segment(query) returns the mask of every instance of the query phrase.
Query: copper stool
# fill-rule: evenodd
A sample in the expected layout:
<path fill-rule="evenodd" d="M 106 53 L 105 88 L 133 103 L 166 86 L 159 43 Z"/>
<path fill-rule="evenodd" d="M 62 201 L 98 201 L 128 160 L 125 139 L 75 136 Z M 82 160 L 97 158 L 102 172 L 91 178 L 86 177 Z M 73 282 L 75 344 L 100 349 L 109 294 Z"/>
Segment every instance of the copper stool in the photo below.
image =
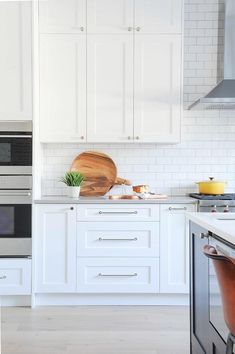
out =
<path fill-rule="evenodd" d="M 226 354 L 233 354 L 233 347 L 235 343 L 235 259 L 227 256 L 218 254 L 215 248 L 209 245 L 205 245 L 203 251 L 205 255 L 209 258 L 213 260 L 213 262 L 217 277 L 220 289 L 222 299 L 223 307 L 224 318 L 227 326 L 230 332 L 227 341 Z"/>

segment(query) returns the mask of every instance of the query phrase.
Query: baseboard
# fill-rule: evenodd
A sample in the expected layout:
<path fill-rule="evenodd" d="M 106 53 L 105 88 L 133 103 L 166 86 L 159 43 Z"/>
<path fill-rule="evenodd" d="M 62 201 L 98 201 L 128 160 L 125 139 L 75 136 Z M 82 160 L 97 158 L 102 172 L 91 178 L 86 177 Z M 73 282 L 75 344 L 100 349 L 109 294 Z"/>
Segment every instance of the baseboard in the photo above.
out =
<path fill-rule="evenodd" d="M 13 306 L 20 307 L 31 306 L 31 296 L 29 295 L 3 295 L 5 296 L 1 296 L 1 306 L 4 307 L 8 307 Z"/>
<path fill-rule="evenodd" d="M 159 295 L 147 294 L 106 294 L 63 294 L 35 294 L 34 305 L 37 306 L 64 306 L 93 305 L 100 305 L 104 306 L 113 305 L 132 306 L 139 305 L 146 306 L 150 305 L 185 306 L 189 305 L 189 294 L 163 294 Z"/>

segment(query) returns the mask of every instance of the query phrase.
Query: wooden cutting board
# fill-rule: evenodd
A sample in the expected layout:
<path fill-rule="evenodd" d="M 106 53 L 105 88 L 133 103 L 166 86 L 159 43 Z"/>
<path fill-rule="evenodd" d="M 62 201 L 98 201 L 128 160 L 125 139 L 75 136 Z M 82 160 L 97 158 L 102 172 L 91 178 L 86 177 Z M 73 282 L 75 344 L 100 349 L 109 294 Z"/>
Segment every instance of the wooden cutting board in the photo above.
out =
<path fill-rule="evenodd" d="M 85 176 L 85 180 L 81 187 L 81 196 L 102 196 L 106 194 L 115 183 L 117 179 L 117 169 L 115 164 L 113 160 L 107 155 L 103 153 L 94 151 L 86 151 L 77 156 L 72 163 L 70 171 L 77 171 L 81 173 Z"/>

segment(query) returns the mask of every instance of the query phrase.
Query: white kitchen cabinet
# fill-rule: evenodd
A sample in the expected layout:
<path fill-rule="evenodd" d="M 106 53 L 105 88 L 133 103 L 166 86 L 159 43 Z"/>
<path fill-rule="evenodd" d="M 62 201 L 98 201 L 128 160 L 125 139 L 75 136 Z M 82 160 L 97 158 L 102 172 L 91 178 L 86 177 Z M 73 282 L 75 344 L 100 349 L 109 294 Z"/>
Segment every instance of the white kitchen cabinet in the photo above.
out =
<path fill-rule="evenodd" d="M 0 1 L 0 41 L 1 45 L 0 66 L 0 120 L 32 120 L 32 65 L 31 61 L 32 53 L 32 31 L 31 8 L 31 1 Z"/>
<path fill-rule="evenodd" d="M 134 0 L 87 0 L 87 33 L 110 33 L 121 34 L 125 33 L 129 33 L 133 31 L 134 15 Z"/>
<path fill-rule="evenodd" d="M 88 90 L 87 105 L 87 142 L 132 142 L 175 143 L 180 141 L 181 97 L 181 63 L 182 59 L 181 52 L 181 35 L 140 35 L 135 37 L 134 56 L 132 36 L 121 35 L 114 38 L 106 35 L 88 35 L 88 69 L 87 84 Z"/>
<path fill-rule="evenodd" d="M 38 293 L 59 293 L 74 292 L 76 289 L 76 207 L 72 205 L 46 204 L 48 205 L 37 205 L 36 210 L 36 228 L 35 255 L 36 259 L 35 272 L 36 281 L 35 290 Z"/>
<path fill-rule="evenodd" d="M 159 260 L 156 258 L 131 258 L 79 258 L 77 265 L 77 292 L 80 293 L 155 293 L 159 292 Z"/>
<path fill-rule="evenodd" d="M 40 36 L 40 140 L 43 142 L 86 142 L 86 37 L 82 35 L 68 35 L 44 34 Z"/>
<path fill-rule="evenodd" d="M 149 204 L 114 204 L 110 204 L 95 204 L 77 205 L 77 220 L 90 222 L 91 221 L 97 221 L 104 222 L 109 221 L 124 222 L 129 221 L 140 222 L 147 221 L 145 222 L 154 221 L 159 221 L 159 205 Z"/>
<path fill-rule="evenodd" d="M 77 226 L 77 255 L 81 257 L 155 257 L 159 257 L 159 222 L 137 222 L 79 222 Z"/>
<path fill-rule="evenodd" d="M 147 34 L 167 33 L 171 34 L 176 33 L 182 33 L 182 18 L 183 0 L 135 0 L 135 31 L 138 33 L 149 33 Z"/>
<path fill-rule="evenodd" d="M 182 82 L 181 73 L 181 64 L 182 60 L 181 47 L 181 35 L 140 35 L 135 37 L 135 52 L 134 59 L 135 63 L 134 84 L 134 140 L 141 142 L 176 143 L 180 141 L 181 98 L 181 86 Z"/>
<path fill-rule="evenodd" d="M 87 44 L 87 142 L 127 142 L 133 139 L 133 41 L 132 36 L 120 35 L 111 36 L 109 35 L 88 35 Z"/>
<path fill-rule="evenodd" d="M 39 8 L 40 31 L 44 33 L 40 35 L 40 142 L 134 143 L 176 143 L 180 141 L 180 124 L 182 104 L 181 100 L 182 92 L 182 0 L 167 0 L 163 2 L 159 0 L 59 0 L 40 1 Z"/>
<path fill-rule="evenodd" d="M 39 0 L 39 29 L 41 33 L 86 33 L 86 0 Z"/>
<path fill-rule="evenodd" d="M 196 211 L 196 207 L 195 204 L 181 205 L 183 204 L 175 204 L 170 205 L 161 205 L 160 212 L 160 293 L 188 293 L 189 291 L 189 233 L 186 221 L 185 213 L 188 212 Z"/>
<path fill-rule="evenodd" d="M 0 295 L 31 295 L 31 259 L 16 259 L 12 258 L 10 259 L 2 258 L 0 261 Z"/>
<path fill-rule="evenodd" d="M 85 33 L 87 28 L 88 33 L 109 33 L 122 34 L 134 31 L 142 33 L 182 33 L 182 14 L 183 0 L 90 0 L 39 0 L 39 28 L 41 33 Z"/>

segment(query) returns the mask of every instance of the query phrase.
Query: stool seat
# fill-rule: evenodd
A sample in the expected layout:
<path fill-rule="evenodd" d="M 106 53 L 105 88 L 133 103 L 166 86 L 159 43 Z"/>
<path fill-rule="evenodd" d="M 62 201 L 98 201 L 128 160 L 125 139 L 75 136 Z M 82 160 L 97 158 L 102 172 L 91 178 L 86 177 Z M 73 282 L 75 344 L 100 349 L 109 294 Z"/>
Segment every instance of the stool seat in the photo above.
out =
<path fill-rule="evenodd" d="M 225 321 L 230 333 L 228 337 L 226 354 L 233 354 L 233 347 L 235 343 L 235 259 L 222 254 L 218 254 L 218 253 L 214 247 L 210 245 L 205 245 L 203 249 L 204 254 L 213 261 L 214 266 L 220 289 L 223 307 L 223 312 Z"/>

